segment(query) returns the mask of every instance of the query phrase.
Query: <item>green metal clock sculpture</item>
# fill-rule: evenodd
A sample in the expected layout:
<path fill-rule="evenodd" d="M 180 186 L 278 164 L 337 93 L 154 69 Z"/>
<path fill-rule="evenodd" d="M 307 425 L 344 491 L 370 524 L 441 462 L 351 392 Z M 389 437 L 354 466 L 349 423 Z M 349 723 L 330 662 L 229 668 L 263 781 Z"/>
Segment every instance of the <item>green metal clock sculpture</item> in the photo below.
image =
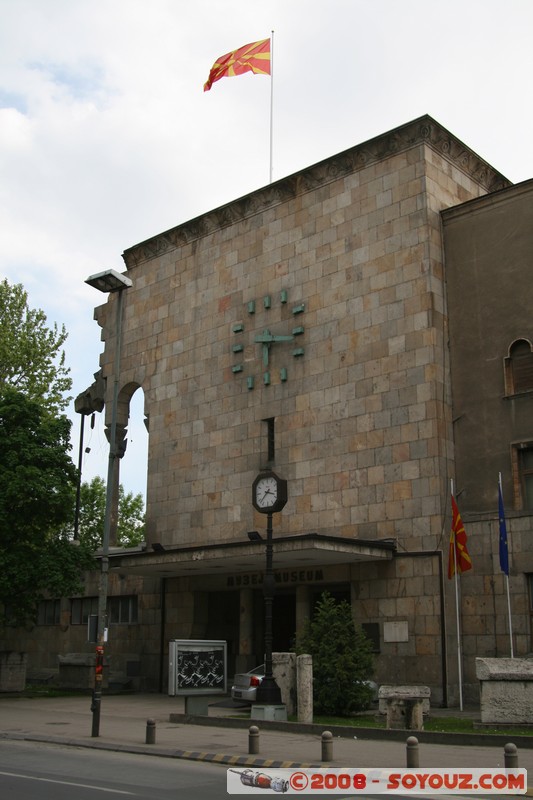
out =
<path fill-rule="evenodd" d="M 297 339 L 304 334 L 304 327 L 300 325 L 292 327 L 290 333 L 276 333 L 265 327 L 262 332 L 256 332 L 253 336 L 253 343 L 261 346 L 263 372 L 262 376 L 264 385 L 268 386 L 272 383 L 271 362 L 271 351 L 274 345 L 281 345 L 285 343 L 297 343 Z M 233 325 L 232 332 L 235 337 L 232 347 L 232 353 L 240 360 L 232 366 L 232 372 L 237 375 L 245 373 L 245 366 L 240 359 L 245 350 L 246 326 L 244 322 Z M 247 305 L 248 318 L 253 318 L 256 313 L 256 301 L 249 301 Z M 305 311 L 305 303 L 300 303 L 292 308 L 293 319 Z M 284 366 L 279 369 L 279 379 L 282 383 L 288 381 L 288 368 Z M 268 295 L 263 298 L 262 308 L 267 312 L 272 306 L 272 297 Z M 293 358 L 298 358 L 304 355 L 304 348 L 299 346 L 292 349 L 291 354 Z M 248 390 L 253 389 L 255 384 L 255 375 L 246 375 L 247 385 Z M 288 300 L 287 290 L 283 290 L 280 294 L 280 301 L 283 306 Z M 251 326 L 247 326 L 252 330 Z"/>

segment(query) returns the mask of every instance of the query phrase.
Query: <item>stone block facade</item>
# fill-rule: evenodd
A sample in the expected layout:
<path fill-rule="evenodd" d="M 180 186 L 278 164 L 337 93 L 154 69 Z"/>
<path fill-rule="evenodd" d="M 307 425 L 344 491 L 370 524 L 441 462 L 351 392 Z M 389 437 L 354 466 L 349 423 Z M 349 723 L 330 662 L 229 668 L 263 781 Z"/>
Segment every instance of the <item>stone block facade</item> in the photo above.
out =
<path fill-rule="evenodd" d="M 448 149 L 439 153 L 439 140 L 430 122 L 424 121 L 382 142 L 383 157 L 370 147 L 334 159 L 127 251 L 124 256 L 134 287 L 127 292 L 122 360 L 123 410 L 131 387 L 142 387 L 150 426 L 150 455 L 147 503 L 149 538 L 166 546 L 204 543 L 231 539 L 255 523 L 249 499 L 252 476 L 267 460 L 263 419 L 275 418 L 278 434 L 276 466 L 290 482 L 289 502 L 283 517 L 284 534 L 296 534 L 312 530 L 365 538 L 400 537 L 407 550 L 437 544 L 442 526 L 444 492 L 453 453 L 445 349 L 443 259 L 439 210 L 485 192 L 487 187 L 450 160 Z M 265 387 L 261 348 L 253 339 L 265 328 L 288 335 L 298 325 L 305 329 L 295 342 L 304 352 L 300 358 L 290 355 L 295 346 L 280 343 L 270 349 L 269 382 Z M 113 362 L 113 298 L 97 313 L 106 346 L 102 359 L 104 375 L 110 376 Z M 246 379 L 254 378 L 254 389 L 247 389 Z"/>

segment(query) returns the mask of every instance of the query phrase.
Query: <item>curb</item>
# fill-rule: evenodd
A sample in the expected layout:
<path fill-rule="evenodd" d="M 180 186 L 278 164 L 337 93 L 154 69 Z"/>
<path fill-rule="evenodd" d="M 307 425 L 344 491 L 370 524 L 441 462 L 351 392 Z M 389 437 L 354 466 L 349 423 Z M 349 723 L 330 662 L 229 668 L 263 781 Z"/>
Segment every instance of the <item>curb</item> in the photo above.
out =
<path fill-rule="evenodd" d="M 253 756 L 240 756 L 200 751 L 193 751 L 153 746 L 113 743 L 100 740 L 93 741 L 70 739 L 39 734 L 24 734 L 4 732 L 0 732 L 0 739 L 45 743 L 108 751 L 190 760 L 218 764 L 225 766 L 238 766 L 285 769 L 314 769 L 323 768 L 324 764 L 320 763 L 291 761 L 283 761 Z"/>
<path fill-rule="evenodd" d="M 320 737 L 324 730 L 329 730 L 335 737 L 353 739 L 397 741 L 405 741 L 408 736 L 415 735 L 420 744 L 437 744 L 463 746 L 502 747 L 511 742 L 524 749 L 533 749 L 533 736 L 473 733 L 451 733 L 432 731 L 413 731 L 404 729 L 367 728 L 305 723 L 264 720 L 260 721 L 240 718 L 196 716 L 179 713 L 169 713 L 169 722 L 174 723 L 191 724 L 215 727 L 223 727 L 249 729 L 250 725 L 256 724 L 263 730 L 272 730 L 295 734 L 300 733 Z"/>

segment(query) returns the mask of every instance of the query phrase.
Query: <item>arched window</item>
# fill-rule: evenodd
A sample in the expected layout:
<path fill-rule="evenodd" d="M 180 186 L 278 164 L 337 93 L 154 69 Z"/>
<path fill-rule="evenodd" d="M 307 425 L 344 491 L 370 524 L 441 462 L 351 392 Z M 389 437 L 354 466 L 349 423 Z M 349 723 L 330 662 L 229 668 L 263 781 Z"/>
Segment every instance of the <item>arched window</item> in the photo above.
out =
<path fill-rule="evenodd" d="M 509 355 L 505 360 L 505 386 L 507 395 L 517 394 L 529 391 L 533 391 L 533 353 L 531 343 L 525 339 L 519 339 L 512 344 L 509 350 Z"/>

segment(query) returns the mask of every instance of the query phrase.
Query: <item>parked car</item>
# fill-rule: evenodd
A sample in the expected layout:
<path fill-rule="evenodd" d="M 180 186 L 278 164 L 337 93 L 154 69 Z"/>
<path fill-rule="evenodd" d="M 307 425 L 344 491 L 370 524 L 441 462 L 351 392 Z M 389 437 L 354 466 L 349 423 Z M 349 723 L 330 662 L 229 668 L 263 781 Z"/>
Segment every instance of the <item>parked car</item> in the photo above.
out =
<path fill-rule="evenodd" d="M 254 703 L 256 699 L 257 688 L 262 682 L 265 672 L 263 664 L 245 673 L 237 673 L 234 677 L 234 681 L 231 690 L 231 698 L 238 701 Z M 362 682 L 372 690 L 372 702 L 377 704 L 378 698 L 378 685 L 373 681 L 364 681 Z"/>
<path fill-rule="evenodd" d="M 234 677 L 234 682 L 231 688 L 231 697 L 235 700 L 252 703 L 255 702 L 257 688 L 261 683 L 264 677 L 265 672 L 264 668 L 263 664 L 245 673 L 237 673 Z"/>

